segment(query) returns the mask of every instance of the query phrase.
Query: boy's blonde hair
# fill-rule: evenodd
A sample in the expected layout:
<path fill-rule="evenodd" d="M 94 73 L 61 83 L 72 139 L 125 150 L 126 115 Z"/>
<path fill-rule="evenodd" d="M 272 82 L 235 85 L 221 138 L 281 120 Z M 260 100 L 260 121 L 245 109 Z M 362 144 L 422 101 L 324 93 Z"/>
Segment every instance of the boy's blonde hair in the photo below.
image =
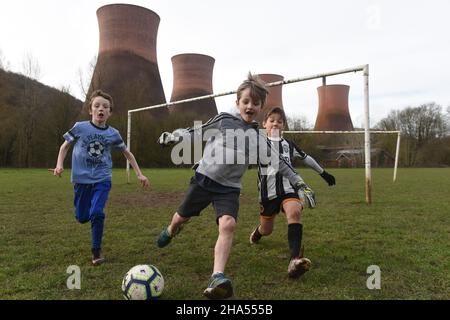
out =
<path fill-rule="evenodd" d="M 237 96 L 238 102 L 241 98 L 243 90 L 250 89 L 250 96 L 254 102 L 260 101 L 262 108 L 265 104 L 266 98 L 269 92 L 264 83 L 257 75 L 254 75 L 249 71 L 247 79 L 241 84 L 237 90 Z"/>
<path fill-rule="evenodd" d="M 285 125 L 287 124 L 287 119 L 286 115 L 284 111 L 281 107 L 275 106 L 268 110 L 265 115 L 264 118 L 263 122 L 266 122 L 271 115 L 274 114 L 278 114 L 281 116 L 282 120 Z"/>
<path fill-rule="evenodd" d="M 111 113 L 113 110 L 113 100 L 111 96 L 105 92 L 101 90 L 95 90 L 91 95 L 90 97 L 88 109 L 90 111 L 92 107 L 93 100 L 97 97 L 102 97 L 110 102 L 110 107 Z"/>

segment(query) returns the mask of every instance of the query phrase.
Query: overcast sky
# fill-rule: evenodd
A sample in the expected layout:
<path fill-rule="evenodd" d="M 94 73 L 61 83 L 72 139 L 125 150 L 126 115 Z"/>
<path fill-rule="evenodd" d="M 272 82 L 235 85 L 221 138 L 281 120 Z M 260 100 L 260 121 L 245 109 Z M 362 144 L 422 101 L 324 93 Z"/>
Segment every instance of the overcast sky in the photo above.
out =
<path fill-rule="evenodd" d="M 392 110 L 434 101 L 445 108 L 450 105 L 450 0 L 395 0 L 343 0 L 339 1 L 325 0 L 308 1 L 294 0 L 229 0 L 225 1 L 199 0 L 154 0 L 149 1 L 119 1 L 145 7 L 157 13 L 161 19 L 157 43 L 158 62 L 166 97 L 170 99 L 173 79 L 171 57 L 181 53 L 199 53 L 209 55 L 216 59 L 213 79 L 214 93 L 235 90 L 248 72 L 280 74 L 289 79 L 367 64 L 370 64 L 370 112 L 372 126 Z M 10 1 L 0 0 L 0 51 L 11 72 L 22 72 L 22 63 L 26 54 L 31 54 L 39 63 L 41 71 L 40 81 L 53 87 L 70 86 L 72 94 L 82 99 L 79 83 L 79 70 L 87 71 L 90 60 L 97 54 L 99 36 L 96 10 L 103 5 L 117 2 L 85 0 L 18 0 Z M 321 79 L 305 83 L 291 84 L 283 87 L 283 102 L 289 116 L 305 116 L 310 124 L 314 124 L 318 108 L 317 87 L 321 85 Z M 328 78 L 327 84 L 346 84 L 351 86 L 349 107 L 354 126 L 363 126 L 363 81 L 361 73 Z M 219 111 L 229 111 L 235 97 L 216 99 Z"/>

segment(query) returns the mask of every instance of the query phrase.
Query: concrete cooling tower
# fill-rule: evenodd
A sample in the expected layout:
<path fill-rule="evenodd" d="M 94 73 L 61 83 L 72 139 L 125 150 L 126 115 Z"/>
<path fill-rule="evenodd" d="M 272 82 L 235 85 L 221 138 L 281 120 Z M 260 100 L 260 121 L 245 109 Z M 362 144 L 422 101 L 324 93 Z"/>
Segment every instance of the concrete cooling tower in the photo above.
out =
<path fill-rule="evenodd" d="M 209 56 L 200 54 L 192 54 L 182 54 L 172 57 L 173 71 L 173 89 L 171 97 L 171 102 L 213 94 L 213 72 L 215 59 Z M 176 116 L 180 115 L 186 119 L 199 120 L 207 120 L 218 114 L 217 107 L 214 99 L 208 99 L 195 102 L 185 103 L 169 107 L 171 116 Z"/>
<path fill-rule="evenodd" d="M 113 4 L 100 7 L 97 11 L 100 37 L 97 63 L 89 90 L 88 97 L 93 90 L 101 89 L 112 95 L 115 103 L 114 113 L 124 114 L 129 109 L 159 104 L 166 103 L 165 96 L 160 76 L 157 59 L 157 36 L 160 18 L 157 14 L 150 10 L 139 6 L 124 4 Z M 167 107 L 150 112 L 152 116 L 160 118 L 168 115 Z"/>
<path fill-rule="evenodd" d="M 255 120 L 261 124 L 267 111 L 271 108 L 277 106 L 283 108 L 283 104 L 282 93 L 283 86 L 268 87 L 269 93 L 267 97 L 266 103 L 263 109 Z M 264 82 L 268 84 L 274 82 L 283 81 L 284 77 L 280 75 L 274 74 L 258 74 L 259 78 Z"/>
<path fill-rule="evenodd" d="M 346 85 L 326 85 L 318 88 L 319 100 L 319 108 L 314 129 L 318 131 L 350 131 L 354 130 L 351 118 L 349 112 L 348 100 L 350 87 Z"/>

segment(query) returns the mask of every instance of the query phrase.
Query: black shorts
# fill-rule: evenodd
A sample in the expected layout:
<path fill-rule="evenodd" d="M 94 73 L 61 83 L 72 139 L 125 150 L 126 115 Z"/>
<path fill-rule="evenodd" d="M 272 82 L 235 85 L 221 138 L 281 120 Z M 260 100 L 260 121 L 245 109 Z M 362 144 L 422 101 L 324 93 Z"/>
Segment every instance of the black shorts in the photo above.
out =
<path fill-rule="evenodd" d="M 188 218 L 195 216 L 199 216 L 201 211 L 207 207 L 212 202 L 216 216 L 216 223 L 218 223 L 219 218 L 225 215 L 232 216 L 237 221 L 239 206 L 240 191 L 227 193 L 220 193 L 208 191 L 200 186 L 194 176 L 191 180 L 190 185 L 184 199 L 177 212 L 181 217 Z"/>
<path fill-rule="evenodd" d="M 300 202 L 300 200 L 298 194 L 294 193 L 290 193 L 280 197 L 278 197 L 272 200 L 260 203 L 260 215 L 266 217 L 272 217 L 279 213 L 282 209 L 283 213 L 284 211 L 282 207 L 283 204 L 289 201 L 296 201 Z"/>

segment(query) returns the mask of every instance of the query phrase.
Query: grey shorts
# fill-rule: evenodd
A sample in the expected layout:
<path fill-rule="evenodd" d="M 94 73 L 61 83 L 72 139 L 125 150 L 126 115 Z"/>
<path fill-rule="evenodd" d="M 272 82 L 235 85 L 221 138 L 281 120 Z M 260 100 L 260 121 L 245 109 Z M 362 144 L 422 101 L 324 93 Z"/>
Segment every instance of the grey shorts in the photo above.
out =
<path fill-rule="evenodd" d="M 239 206 L 239 202 L 240 192 L 220 193 L 209 191 L 199 186 L 194 176 L 191 180 L 190 185 L 184 199 L 177 212 L 181 217 L 188 218 L 195 216 L 199 216 L 201 211 L 207 207 L 212 203 L 216 216 L 216 223 L 218 223 L 219 218 L 225 215 L 232 216 L 237 221 Z"/>

